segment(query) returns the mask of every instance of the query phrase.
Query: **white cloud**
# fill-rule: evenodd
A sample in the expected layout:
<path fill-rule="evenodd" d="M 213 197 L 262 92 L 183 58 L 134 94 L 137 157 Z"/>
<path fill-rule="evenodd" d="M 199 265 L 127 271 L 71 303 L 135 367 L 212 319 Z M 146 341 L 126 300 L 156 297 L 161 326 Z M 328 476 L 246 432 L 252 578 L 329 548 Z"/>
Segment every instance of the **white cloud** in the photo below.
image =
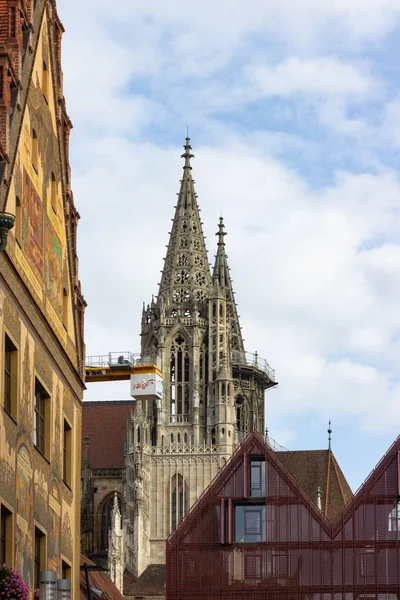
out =
<path fill-rule="evenodd" d="M 346 63 L 333 56 L 322 56 L 309 59 L 301 59 L 295 55 L 287 58 L 282 62 L 273 66 L 265 65 L 254 65 L 247 69 L 247 75 L 249 79 L 258 90 L 261 95 L 273 95 L 284 96 L 298 94 L 316 95 L 362 97 L 369 93 L 373 92 L 376 85 L 368 73 L 362 73 L 360 69 Z"/>
<path fill-rule="evenodd" d="M 276 368 L 280 387 L 267 394 L 270 434 L 286 445 L 314 446 L 309 436 L 331 417 L 341 426 L 352 428 L 352 441 L 368 434 L 368 445 L 372 448 L 373 435 L 395 435 L 400 414 L 398 368 L 400 357 L 400 229 L 398 161 L 390 149 L 399 144 L 399 101 L 380 66 L 382 55 L 374 56 L 375 44 L 384 45 L 386 35 L 399 26 L 400 4 L 399 0 L 337 0 L 328 4 L 315 0 L 248 0 L 245 8 L 238 2 L 173 3 L 159 0 L 149 3 L 116 0 L 112 13 L 106 0 L 58 0 L 58 10 L 66 27 L 63 68 L 67 105 L 75 126 L 71 139 L 73 191 L 82 218 L 79 228 L 79 254 L 83 291 L 88 301 L 86 339 L 89 354 L 138 349 L 141 308 L 156 292 L 181 172 L 180 147 L 188 123 L 191 128 L 195 153 L 194 174 L 211 261 L 215 251 L 215 233 L 220 212 L 224 215 L 228 234 L 226 242 L 247 350 L 256 350 Z M 127 396 L 122 383 L 116 391 L 93 384 L 87 391 L 91 399 Z M 304 432 L 298 425 L 304 418 Z"/>

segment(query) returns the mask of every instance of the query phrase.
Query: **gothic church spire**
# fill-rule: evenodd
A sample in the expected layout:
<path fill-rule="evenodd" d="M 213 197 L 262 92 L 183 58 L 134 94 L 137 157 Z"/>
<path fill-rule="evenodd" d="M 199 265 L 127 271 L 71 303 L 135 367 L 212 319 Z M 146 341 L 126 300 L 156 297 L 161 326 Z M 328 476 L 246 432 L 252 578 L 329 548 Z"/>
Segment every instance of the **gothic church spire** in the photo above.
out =
<path fill-rule="evenodd" d="M 199 305 L 205 302 L 208 298 L 211 287 L 211 277 L 204 237 L 197 202 L 192 175 L 191 160 L 194 156 L 191 152 L 190 138 L 186 137 L 183 156 L 185 160 L 182 179 L 174 218 L 158 295 L 158 303 L 162 302 L 169 310 L 176 310 L 180 308 L 185 312 L 195 305 Z"/>
<path fill-rule="evenodd" d="M 217 233 L 218 239 L 217 253 L 215 259 L 213 274 L 213 280 L 218 283 L 220 289 L 226 298 L 227 306 L 227 315 L 230 332 L 230 339 L 233 361 L 241 359 L 244 355 L 244 347 L 234 295 L 232 283 L 225 250 L 225 243 L 224 238 L 226 234 L 222 216 L 219 218 L 219 228 Z"/>

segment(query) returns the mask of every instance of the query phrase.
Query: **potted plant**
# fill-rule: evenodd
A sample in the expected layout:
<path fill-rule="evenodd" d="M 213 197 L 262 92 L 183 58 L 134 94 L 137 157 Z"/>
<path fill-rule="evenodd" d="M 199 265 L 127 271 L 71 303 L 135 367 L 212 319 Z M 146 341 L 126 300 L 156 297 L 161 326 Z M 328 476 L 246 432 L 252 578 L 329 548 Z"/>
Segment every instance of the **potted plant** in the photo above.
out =
<path fill-rule="evenodd" d="M 30 600 L 31 594 L 31 590 L 24 580 L 21 574 L 15 569 L 9 568 L 4 564 L 0 566 L 0 600 Z"/>

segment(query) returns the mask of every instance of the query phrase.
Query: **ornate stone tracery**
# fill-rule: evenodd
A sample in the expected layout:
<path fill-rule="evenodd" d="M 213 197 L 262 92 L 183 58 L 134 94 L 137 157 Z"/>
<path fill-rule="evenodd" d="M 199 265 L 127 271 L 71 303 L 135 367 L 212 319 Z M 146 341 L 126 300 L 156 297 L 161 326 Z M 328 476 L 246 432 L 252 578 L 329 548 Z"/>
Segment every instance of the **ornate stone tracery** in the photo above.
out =
<path fill-rule="evenodd" d="M 125 500 L 130 520 L 126 526 L 133 533 L 127 543 L 127 567 L 137 576 L 150 564 L 164 562 L 164 540 L 189 508 L 216 475 L 221 465 L 228 460 L 238 442 L 253 426 L 262 434 L 264 427 L 263 401 L 264 390 L 272 384 L 261 372 L 255 377 L 251 366 L 246 363 L 244 348 L 225 250 L 223 222 L 221 218 L 218 233 L 218 249 L 212 276 L 210 271 L 191 171 L 191 146 L 187 137 L 183 156 L 185 160 L 184 171 L 157 298 L 142 311 L 142 358 L 153 355 L 163 375 L 164 391 L 162 399 L 156 403 L 138 402 L 129 426 L 136 443 L 127 443 Z"/>

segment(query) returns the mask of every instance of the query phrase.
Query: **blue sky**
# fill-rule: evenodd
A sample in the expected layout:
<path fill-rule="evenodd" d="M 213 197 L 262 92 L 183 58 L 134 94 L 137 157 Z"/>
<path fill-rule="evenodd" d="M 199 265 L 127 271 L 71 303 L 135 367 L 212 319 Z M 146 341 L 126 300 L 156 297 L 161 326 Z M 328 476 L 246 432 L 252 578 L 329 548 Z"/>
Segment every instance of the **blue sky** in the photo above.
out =
<path fill-rule="evenodd" d="M 400 0 L 336 0 L 328 4 L 315 0 L 270 0 L 182 2 L 114 0 L 112 7 L 104 0 L 58 0 L 58 13 L 66 29 L 63 41 L 64 92 L 74 128 L 71 137 L 72 182 L 76 204 L 82 217 L 79 228 L 80 275 L 88 305 L 86 316 L 86 340 L 88 355 L 127 350 L 138 352 L 141 305 L 156 293 L 182 168 L 181 149 L 188 125 L 195 156 L 193 170 L 211 263 L 215 252 L 218 217 L 223 214 L 228 234 L 226 244 L 247 351 L 258 351 L 276 369 L 279 387 L 267 393 L 267 423 L 272 437 L 288 448 L 326 448 L 328 420 L 332 419 L 333 449 L 352 487 L 356 489 L 400 431 L 400 363 L 400 73 L 398 63 L 400 47 Z M 91 385 L 87 399 L 116 399 L 129 396 L 128 385 Z"/>

